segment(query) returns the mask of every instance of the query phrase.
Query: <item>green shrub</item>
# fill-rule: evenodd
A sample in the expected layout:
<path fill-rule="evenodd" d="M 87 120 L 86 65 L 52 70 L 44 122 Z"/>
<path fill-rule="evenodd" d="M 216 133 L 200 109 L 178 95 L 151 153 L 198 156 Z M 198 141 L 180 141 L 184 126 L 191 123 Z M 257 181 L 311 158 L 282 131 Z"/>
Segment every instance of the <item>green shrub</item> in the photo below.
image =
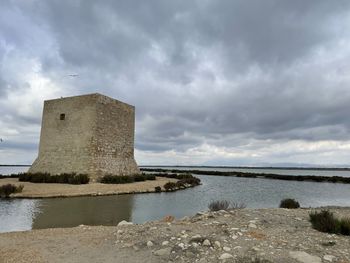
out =
<path fill-rule="evenodd" d="M 177 186 L 176 187 L 176 183 L 172 182 L 166 182 L 168 183 L 164 184 L 164 189 L 167 191 L 172 191 L 176 190 Z"/>
<path fill-rule="evenodd" d="M 338 233 L 339 231 L 339 225 L 338 220 L 334 217 L 333 213 L 327 210 L 323 210 L 320 212 L 312 212 L 309 214 L 311 225 L 312 223 L 313 228 L 319 231 L 329 233 Z"/>
<path fill-rule="evenodd" d="M 17 193 L 22 192 L 22 191 L 24 187 L 25 186 L 21 185 L 17 186 L 12 184 L 8 184 L 0 186 L 0 197 L 4 197 L 7 198 L 13 193 Z"/>
<path fill-rule="evenodd" d="M 108 184 L 123 184 L 136 182 L 140 182 L 148 180 L 156 180 L 156 178 L 154 174 L 138 174 L 127 176 L 122 176 L 114 175 L 108 174 L 110 175 L 106 175 L 99 179 L 100 184 L 101 183 Z"/>
<path fill-rule="evenodd" d="M 339 230 L 339 233 L 343 235 L 350 235 L 350 218 L 343 218 L 338 221 L 339 228 L 338 226 Z"/>
<path fill-rule="evenodd" d="M 100 180 L 101 183 L 108 184 L 120 184 L 133 183 L 135 180 L 133 176 L 122 176 L 108 175 L 104 175 Z"/>
<path fill-rule="evenodd" d="M 144 176 L 146 180 L 156 180 L 156 175 L 154 174 L 143 174 L 143 176 Z"/>
<path fill-rule="evenodd" d="M 283 199 L 280 203 L 280 208 L 295 209 L 300 207 L 299 201 L 298 203 L 296 200 L 292 199 Z"/>
<path fill-rule="evenodd" d="M 211 203 L 209 203 L 208 207 L 210 211 L 211 211 L 228 210 L 230 205 L 230 202 L 226 200 L 220 200 L 216 201 L 212 201 Z"/>
<path fill-rule="evenodd" d="M 89 183 L 89 177 L 87 174 L 65 173 L 56 175 L 52 175 L 48 173 L 21 173 L 18 175 L 19 181 L 37 183 L 51 183 L 72 184 L 85 184 Z"/>
<path fill-rule="evenodd" d="M 146 180 L 146 176 L 145 176 L 141 174 L 137 175 L 139 174 L 135 175 L 134 176 L 134 181 L 136 182 L 145 181 Z"/>
<path fill-rule="evenodd" d="M 161 187 L 160 186 L 156 186 L 155 188 L 155 192 L 158 193 L 162 192 L 161 191 Z"/>

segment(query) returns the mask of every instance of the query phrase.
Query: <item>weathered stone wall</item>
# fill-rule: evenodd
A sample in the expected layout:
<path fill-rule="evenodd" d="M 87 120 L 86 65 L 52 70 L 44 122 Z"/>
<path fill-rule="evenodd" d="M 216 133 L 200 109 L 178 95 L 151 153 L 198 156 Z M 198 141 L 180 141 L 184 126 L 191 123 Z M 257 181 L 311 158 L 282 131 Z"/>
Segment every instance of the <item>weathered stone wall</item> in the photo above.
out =
<path fill-rule="evenodd" d="M 48 172 L 52 174 L 76 172 L 79 173 L 88 173 L 93 179 L 105 174 L 126 175 L 140 173 L 134 158 L 134 120 L 135 116 L 134 107 L 102 95 L 98 94 L 92 94 L 45 101 L 44 106 L 38 159 L 37 158 L 28 172 Z M 61 120 L 61 114 L 64 114 L 64 120 Z"/>

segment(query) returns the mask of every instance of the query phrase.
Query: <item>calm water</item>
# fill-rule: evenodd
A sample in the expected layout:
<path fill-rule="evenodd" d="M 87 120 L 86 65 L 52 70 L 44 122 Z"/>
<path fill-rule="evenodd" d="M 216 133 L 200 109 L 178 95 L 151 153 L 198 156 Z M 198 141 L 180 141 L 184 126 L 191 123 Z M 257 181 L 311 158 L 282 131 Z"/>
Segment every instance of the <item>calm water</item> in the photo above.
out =
<path fill-rule="evenodd" d="M 202 185 L 194 188 L 172 193 L 128 195 L 97 197 L 84 197 L 23 200 L 19 199 L 9 200 L 0 200 L 0 232 L 14 231 L 54 227 L 70 227 L 82 224 L 91 225 L 116 225 L 119 221 L 124 220 L 140 223 L 147 221 L 159 219 L 167 215 L 173 215 L 178 218 L 188 215 L 192 215 L 201 210 L 206 210 L 209 202 L 213 200 L 224 199 L 245 203 L 249 207 L 253 208 L 272 207 L 277 207 L 281 199 L 289 197 L 297 199 L 303 207 L 332 205 L 345 206 L 350 206 L 350 185 L 342 184 L 270 180 L 255 178 L 247 178 L 225 177 L 201 175 L 197 176 L 202 180 Z M 297 174 L 304 172 L 317 175 L 321 172 L 327 172 L 327 175 L 336 175 L 331 171 L 303 171 L 297 170 Z M 285 174 L 291 174 L 294 170 L 281 170 Z M 333 171 L 338 175 L 343 171 Z M 346 172 L 348 177 L 350 172 Z"/>

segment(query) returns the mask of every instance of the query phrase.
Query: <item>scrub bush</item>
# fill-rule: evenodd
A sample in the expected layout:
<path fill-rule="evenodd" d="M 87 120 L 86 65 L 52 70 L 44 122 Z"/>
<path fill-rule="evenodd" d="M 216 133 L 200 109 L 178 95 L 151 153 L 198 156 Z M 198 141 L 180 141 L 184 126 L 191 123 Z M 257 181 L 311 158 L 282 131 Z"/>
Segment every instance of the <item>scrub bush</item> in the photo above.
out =
<path fill-rule="evenodd" d="M 16 186 L 16 185 L 11 184 L 8 184 L 0 186 L 0 197 L 8 198 L 12 193 L 17 193 L 22 192 L 23 188 L 24 188 L 23 185 Z"/>
<path fill-rule="evenodd" d="M 280 208 L 295 209 L 300 207 L 299 201 L 298 203 L 296 200 L 292 199 L 283 199 L 280 203 Z"/>

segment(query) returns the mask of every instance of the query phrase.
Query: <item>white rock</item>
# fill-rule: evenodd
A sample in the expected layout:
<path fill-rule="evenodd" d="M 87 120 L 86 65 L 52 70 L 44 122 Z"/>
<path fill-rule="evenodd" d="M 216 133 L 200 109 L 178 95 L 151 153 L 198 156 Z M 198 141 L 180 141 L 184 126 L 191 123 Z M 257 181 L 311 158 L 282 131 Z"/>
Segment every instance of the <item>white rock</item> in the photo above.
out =
<path fill-rule="evenodd" d="M 201 238 L 201 235 L 197 234 L 197 235 L 192 236 L 192 239 L 197 239 Z"/>
<path fill-rule="evenodd" d="M 323 259 L 327 261 L 332 262 L 336 257 L 332 255 L 324 255 Z"/>
<path fill-rule="evenodd" d="M 128 222 L 128 221 L 123 220 L 117 224 L 119 225 L 118 226 L 130 225 L 134 225 L 133 224 L 132 222 Z"/>
<path fill-rule="evenodd" d="M 147 247 L 152 247 L 154 245 L 152 241 L 148 241 L 147 243 Z"/>
<path fill-rule="evenodd" d="M 233 234 L 231 237 L 234 241 L 236 238 L 237 240 L 238 236 Z"/>
<path fill-rule="evenodd" d="M 123 234 L 124 231 L 119 229 L 117 232 L 117 234 Z"/>
<path fill-rule="evenodd" d="M 154 251 L 154 254 L 158 256 L 165 256 L 170 255 L 171 251 L 171 248 L 164 248 L 162 249 L 161 249 Z"/>
<path fill-rule="evenodd" d="M 163 241 L 162 244 L 162 246 L 165 246 L 169 244 L 169 241 Z"/>
<path fill-rule="evenodd" d="M 231 231 L 238 231 L 240 229 L 238 228 L 230 228 Z"/>
<path fill-rule="evenodd" d="M 290 251 L 289 254 L 291 258 L 295 259 L 300 262 L 305 263 L 320 263 L 322 262 L 321 258 L 320 258 L 316 256 L 311 255 L 303 251 Z"/>
<path fill-rule="evenodd" d="M 150 230 L 157 230 L 157 227 L 150 227 Z"/>
<path fill-rule="evenodd" d="M 249 223 L 248 227 L 253 228 L 257 228 L 256 224 L 252 223 Z"/>
<path fill-rule="evenodd" d="M 228 253 L 224 253 L 218 258 L 221 260 L 223 260 L 232 258 L 234 257 L 230 254 Z"/>
<path fill-rule="evenodd" d="M 211 242 L 207 239 L 205 239 L 202 244 L 204 246 L 211 246 Z"/>
<path fill-rule="evenodd" d="M 185 249 L 185 247 L 184 243 L 179 243 L 178 245 L 180 248 Z"/>
<path fill-rule="evenodd" d="M 231 251 L 231 248 L 224 246 L 223 249 L 226 253 L 227 252 Z"/>

